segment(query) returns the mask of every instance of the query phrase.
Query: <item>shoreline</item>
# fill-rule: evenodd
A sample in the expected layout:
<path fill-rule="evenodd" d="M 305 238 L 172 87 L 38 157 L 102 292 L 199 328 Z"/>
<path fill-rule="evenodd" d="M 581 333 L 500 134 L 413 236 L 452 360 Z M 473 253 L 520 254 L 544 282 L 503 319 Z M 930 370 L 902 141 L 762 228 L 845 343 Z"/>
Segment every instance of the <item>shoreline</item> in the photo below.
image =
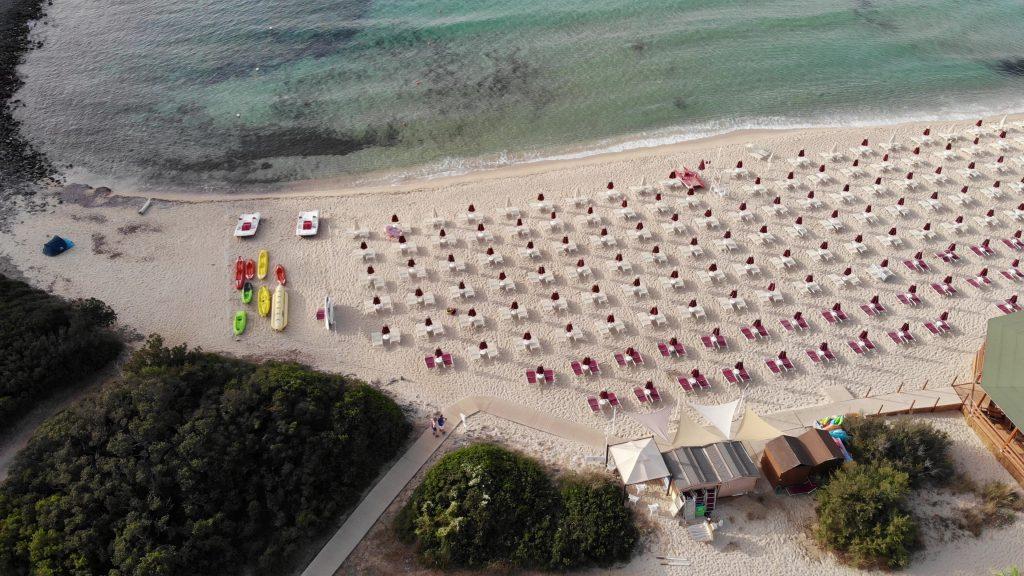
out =
<path fill-rule="evenodd" d="M 454 186 L 480 183 L 621 162 L 662 157 L 667 172 L 677 167 L 668 156 L 702 150 L 712 150 L 745 143 L 776 139 L 786 136 L 812 136 L 852 130 L 878 131 L 891 128 L 893 135 L 906 135 L 908 130 L 930 126 L 937 129 L 947 125 L 961 125 L 966 119 L 959 117 L 872 124 L 844 124 L 798 128 L 762 128 L 740 129 L 666 144 L 632 147 L 623 150 L 571 153 L 499 166 L 481 168 L 458 174 L 438 176 L 417 176 L 393 183 L 365 182 L 366 180 L 395 178 L 395 171 L 375 172 L 351 176 L 280 183 L 280 189 L 249 192 L 151 192 L 135 190 L 114 190 L 114 195 L 126 198 L 151 198 L 158 201 L 190 203 L 222 202 L 284 198 L 323 198 L 423 192 Z M 980 117 L 988 124 L 1005 119 L 1009 122 L 1024 120 L 1023 112 Z M 713 164 L 714 158 L 706 158 Z"/>
<path fill-rule="evenodd" d="M 14 110 L 20 101 L 12 99 L 25 83 L 18 70 L 26 54 L 40 45 L 31 38 L 34 24 L 46 17 L 47 0 L 7 0 L 6 4 L 0 4 L 0 61 L 0 167 L 0 194 L 5 198 L 7 194 L 30 195 L 33 188 L 47 178 L 54 179 L 59 177 L 59 173 L 46 156 L 23 136 L 20 129 L 22 123 L 14 117 Z"/>

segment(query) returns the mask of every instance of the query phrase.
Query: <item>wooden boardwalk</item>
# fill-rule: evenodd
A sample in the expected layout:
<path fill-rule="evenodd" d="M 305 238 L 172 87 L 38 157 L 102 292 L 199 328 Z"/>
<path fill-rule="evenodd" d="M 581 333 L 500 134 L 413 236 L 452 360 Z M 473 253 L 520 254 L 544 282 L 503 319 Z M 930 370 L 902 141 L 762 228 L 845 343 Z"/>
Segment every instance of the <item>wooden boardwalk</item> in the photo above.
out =
<path fill-rule="evenodd" d="M 794 432 L 813 425 L 817 419 L 839 414 L 890 415 L 912 413 L 923 413 L 950 410 L 959 410 L 962 403 L 960 398 L 951 386 L 930 389 L 904 390 L 899 392 L 875 395 L 870 397 L 851 398 L 818 405 L 782 411 L 762 416 L 769 423 L 784 432 Z"/>

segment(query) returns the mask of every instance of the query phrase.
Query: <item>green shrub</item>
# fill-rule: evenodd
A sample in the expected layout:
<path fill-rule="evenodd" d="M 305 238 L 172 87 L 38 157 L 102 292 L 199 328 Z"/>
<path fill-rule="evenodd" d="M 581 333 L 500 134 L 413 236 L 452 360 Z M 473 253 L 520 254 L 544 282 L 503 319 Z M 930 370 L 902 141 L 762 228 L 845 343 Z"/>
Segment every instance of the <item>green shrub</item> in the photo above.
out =
<path fill-rule="evenodd" d="M 997 481 L 989 481 L 982 486 L 978 492 L 982 500 L 980 515 L 987 520 L 988 524 L 998 527 L 1006 526 L 1013 523 L 1018 512 L 1024 511 L 1024 500 L 1015 488 L 1005 483 Z"/>
<path fill-rule="evenodd" d="M 0 274 L 0 291 L 5 295 L 0 301 L 0 431 L 14 422 L 16 418 L 59 389 L 73 386 L 88 378 L 119 355 L 122 348 L 122 342 L 110 329 L 116 320 L 114 312 L 103 302 L 93 299 L 67 301 Z"/>
<path fill-rule="evenodd" d="M 399 529 L 407 540 L 417 540 L 421 560 L 427 565 L 441 567 L 452 565 L 479 568 L 495 563 L 508 562 L 516 566 L 535 567 L 545 565 L 547 549 L 555 528 L 558 497 L 553 484 L 536 461 L 492 445 L 482 444 L 465 448 L 445 455 L 431 469 L 413 495 L 399 521 Z"/>
<path fill-rule="evenodd" d="M 561 480 L 559 489 L 562 501 L 562 510 L 552 545 L 551 566 L 555 568 L 568 568 L 585 566 L 591 564 L 603 567 L 629 559 L 637 543 L 638 535 L 630 510 L 623 505 L 622 487 L 606 479 L 575 477 Z"/>
<path fill-rule="evenodd" d="M 844 426 L 851 436 L 848 446 L 852 456 L 859 462 L 889 464 L 894 468 L 908 474 L 911 486 L 918 487 L 928 484 L 945 485 L 956 476 L 949 452 L 951 441 L 946 433 L 936 429 L 929 423 L 906 420 L 898 420 L 891 424 L 881 419 L 852 416 L 847 418 Z"/>
<path fill-rule="evenodd" d="M 291 363 L 254 364 L 181 347 L 167 349 L 154 337 L 126 364 L 124 380 L 106 385 L 96 397 L 87 399 L 47 421 L 17 458 L 6 481 L 0 488 L 0 573 L 6 576 L 104 574 L 123 576 L 216 574 L 280 574 L 295 553 L 355 504 L 362 491 L 404 443 L 410 428 L 397 405 L 367 385 Z"/>
<path fill-rule="evenodd" d="M 818 521 L 815 530 L 815 537 L 844 561 L 861 568 L 903 568 L 909 564 L 910 554 L 918 545 L 916 524 L 904 508 L 904 502 L 910 491 L 909 475 L 888 465 L 868 464 L 846 464 L 816 495 Z"/>
<path fill-rule="evenodd" d="M 420 561 L 428 566 L 482 568 L 497 566 L 512 568 L 576 568 L 594 564 L 604 566 L 629 558 L 636 544 L 637 532 L 631 513 L 625 506 L 621 487 L 606 480 L 571 478 L 561 482 L 558 489 L 534 460 L 493 445 L 481 444 L 457 450 L 442 457 L 428 472 L 396 519 L 396 529 L 402 541 L 415 542 Z"/>

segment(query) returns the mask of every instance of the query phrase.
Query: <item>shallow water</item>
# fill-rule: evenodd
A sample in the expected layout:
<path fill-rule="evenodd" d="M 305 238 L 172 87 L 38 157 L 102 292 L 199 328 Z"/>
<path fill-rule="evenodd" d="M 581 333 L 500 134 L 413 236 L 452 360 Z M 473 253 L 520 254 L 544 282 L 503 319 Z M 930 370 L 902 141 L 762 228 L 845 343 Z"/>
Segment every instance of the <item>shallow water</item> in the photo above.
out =
<path fill-rule="evenodd" d="M 231 190 L 269 183 L 427 165 L 427 172 L 458 171 L 485 164 L 552 154 L 569 148 L 605 146 L 610 141 L 674 138 L 741 127 L 800 125 L 1024 110 L 1024 4 L 1018 0 L 966 1 L 715 0 L 701 1 L 521 0 L 513 3 L 490 0 L 301 0 L 118 0 L 104 3 L 58 0 L 50 10 L 52 24 L 38 28 L 45 47 L 33 52 L 22 69 L 27 85 L 18 95 L 28 105 L 18 112 L 28 135 L 55 160 L 98 175 L 133 179 L 146 186 Z"/>

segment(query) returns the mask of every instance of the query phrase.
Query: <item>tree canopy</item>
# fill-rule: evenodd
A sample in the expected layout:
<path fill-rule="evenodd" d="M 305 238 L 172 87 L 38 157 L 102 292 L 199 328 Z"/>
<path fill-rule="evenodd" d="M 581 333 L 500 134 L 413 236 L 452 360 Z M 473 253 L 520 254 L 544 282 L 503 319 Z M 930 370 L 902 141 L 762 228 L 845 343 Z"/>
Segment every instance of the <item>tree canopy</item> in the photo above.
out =
<path fill-rule="evenodd" d="M 918 546 L 917 525 L 905 508 L 905 501 L 910 492 L 909 475 L 888 465 L 867 464 L 847 464 L 816 494 L 818 521 L 814 531 L 818 540 L 840 555 L 845 560 L 854 566 L 862 568 L 903 568 L 909 564 L 911 552 Z"/>
<path fill-rule="evenodd" d="M 19 281 L 0 275 L 0 291 L 4 296 L 0 301 L 0 430 L 15 421 L 16 416 L 23 413 L 59 389 L 74 386 L 90 376 L 118 356 L 122 349 L 121 341 L 111 328 L 116 320 L 116 314 L 104 303 L 95 299 L 67 301 Z"/>
<path fill-rule="evenodd" d="M 867 418 L 852 414 L 843 425 L 852 437 L 848 448 L 856 461 L 887 463 L 897 470 L 907 473 L 912 487 L 916 488 L 927 484 L 944 485 L 954 477 L 954 466 L 949 452 L 951 441 L 946 433 L 925 422 L 900 419 L 891 423 L 879 418 Z"/>
<path fill-rule="evenodd" d="M 118 576 L 222 574 L 279 574 L 306 541 L 334 523 L 355 501 L 407 438 L 410 426 L 396 403 L 367 385 L 292 363 L 271 362 L 256 364 L 180 347 L 167 348 L 154 336 L 126 363 L 124 377 L 46 422 L 18 456 L 6 481 L 0 488 L 0 573 L 7 575 L 114 575 Z"/>
<path fill-rule="evenodd" d="M 429 471 L 397 518 L 396 529 L 402 539 L 416 544 L 419 558 L 424 564 L 443 568 L 450 567 L 485 568 L 491 566 L 564 569 L 595 565 L 606 566 L 629 558 L 637 541 L 637 532 L 631 513 L 625 506 L 622 488 L 606 479 L 571 477 L 555 484 L 534 460 L 494 445 L 480 444 L 461 449 L 444 456 Z"/>

